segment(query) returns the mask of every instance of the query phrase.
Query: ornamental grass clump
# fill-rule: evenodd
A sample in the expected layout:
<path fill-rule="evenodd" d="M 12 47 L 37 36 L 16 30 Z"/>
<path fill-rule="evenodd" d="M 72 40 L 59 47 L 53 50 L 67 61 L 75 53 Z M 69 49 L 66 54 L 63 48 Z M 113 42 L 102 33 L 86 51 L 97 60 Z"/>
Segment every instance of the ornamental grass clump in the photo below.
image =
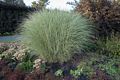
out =
<path fill-rule="evenodd" d="M 28 18 L 30 19 L 25 20 L 25 21 L 22 26 L 22 31 L 21 33 L 23 37 L 22 38 L 22 42 L 23 42 L 29 47 L 36 51 L 40 56 L 42 59 L 47 61 L 51 63 L 58 62 L 64 62 L 68 60 L 76 53 L 80 53 L 80 51 L 85 50 L 87 47 L 91 42 L 92 32 L 91 25 L 90 25 L 88 20 L 80 15 L 76 13 L 64 12 L 66 11 L 50 10 L 52 11 L 42 10 L 44 11 L 34 13 Z"/>

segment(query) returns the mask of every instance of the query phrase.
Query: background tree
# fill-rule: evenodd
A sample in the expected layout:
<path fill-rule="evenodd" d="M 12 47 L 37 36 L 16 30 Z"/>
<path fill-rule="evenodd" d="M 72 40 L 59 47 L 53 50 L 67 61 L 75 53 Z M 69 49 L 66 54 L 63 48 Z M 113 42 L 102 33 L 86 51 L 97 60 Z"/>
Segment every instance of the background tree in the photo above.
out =
<path fill-rule="evenodd" d="M 23 6 L 25 6 L 25 4 L 23 0 L 4 0 L 6 3 L 18 5 Z"/>
<path fill-rule="evenodd" d="M 15 0 L 15 4 L 17 4 L 21 6 L 25 6 L 25 4 L 23 0 Z"/>
<path fill-rule="evenodd" d="M 32 7 L 39 9 L 42 9 L 46 7 L 46 5 L 50 4 L 49 3 L 49 0 L 39 0 L 38 2 L 34 1 L 33 3 L 32 1 Z"/>
<path fill-rule="evenodd" d="M 6 3 L 13 4 L 15 0 L 4 0 Z"/>
<path fill-rule="evenodd" d="M 78 12 L 84 16 L 89 17 L 87 18 L 92 19 L 96 26 L 96 27 L 98 34 L 97 36 L 107 38 L 105 37 L 110 37 L 111 35 L 120 33 L 120 3 L 119 5 L 118 0 L 110 0 L 112 1 L 108 0 L 80 0 L 79 4 L 76 5 L 75 10 L 76 11 Z"/>

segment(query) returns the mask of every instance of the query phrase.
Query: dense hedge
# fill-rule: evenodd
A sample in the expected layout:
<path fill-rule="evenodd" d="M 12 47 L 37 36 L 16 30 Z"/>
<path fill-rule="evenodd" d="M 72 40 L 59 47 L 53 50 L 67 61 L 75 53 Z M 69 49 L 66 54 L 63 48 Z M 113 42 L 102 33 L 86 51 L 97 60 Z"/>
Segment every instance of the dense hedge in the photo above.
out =
<path fill-rule="evenodd" d="M 27 15 L 30 11 L 31 12 L 35 10 L 32 8 L 19 6 L 15 5 L 11 5 L 0 1 L 0 33 L 2 33 L 2 34 L 7 32 L 11 33 L 12 32 L 13 33 L 16 29 L 19 23 L 21 23 L 22 19 L 25 17 L 27 17 Z"/>

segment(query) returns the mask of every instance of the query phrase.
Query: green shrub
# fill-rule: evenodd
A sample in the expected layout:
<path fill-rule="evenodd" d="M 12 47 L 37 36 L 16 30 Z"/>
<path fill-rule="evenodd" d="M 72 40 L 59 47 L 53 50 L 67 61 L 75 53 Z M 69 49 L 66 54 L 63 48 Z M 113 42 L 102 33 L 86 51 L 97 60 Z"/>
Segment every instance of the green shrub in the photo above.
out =
<path fill-rule="evenodd" d="M 33 61 L 32 63 L 29 59 L 29 61 L 19 63 L 16 68 L 22 70 L 22 71 L 31 72 L 33 69 Z"/>
<path fill-rule="evenodd" d="M 90 64 L 87 64 L 91 61 L 85 62 L 83 61 L 82 63 L 81 61 L 75 70 L 70 70 L 70 74 L 76 78 L 81 77 L 79 76 L 83 74 L 89 76 L 90 76 L 94 73 L 94 69 L 92 68 Z"/>
<path fill-rule="evenodd" d="M 34 50 L 39 54 L 42 59 L 44 59 L 49 62 L 64 62 L 70 59 L 75 53 L 79 53 L 81 50 L 85 50 L 90 42 L 91 44 L 92 31 L 91 24 L 89 24 L 89 21 L 85 18 L 76 13 L 70 13 L 68 12 L 55 10 L 51 11 L 44 10 L 41 12 L 37 12 L 30 16 L 30 18 L 25 21 L 22 26 L 22 30 L 21 34 L 23 35 L 22 43 L 23 42 Z"/>
<path fill-rule="evenodd" d="M 35 54 L 31 54 L 31 50 L 30 53 L 25 53 L 24 57 L 23 55 L 21 60 L 20 64 L 19 62 L 16 68 L 22 70 L 22 71 L 31 72 L 33 69 L 33 64 L 34 66 L 33 60 L 34 62 L 35 58 L 37 58 Z M 29 52 L 29 51 L 28 50 L 28 52 Z"/>
<path fill-rule="evenodd" d="M 97 52 L 98 50 L 98 53 L 103 54 L 114 57 L 120 57 L 120 37 L 118 36 L 110 36 L 112 37 L 105 39 L 107 40 L 101 39 L 97 41 L 98 48 Z"/>
<path fill-rule="evenodd" d="M 116 58 L 112 58 L 110 59 L 106 59 L 109 61 L 105 62 L 107 61 L 103 61 L 106 63 L 100 63 L 97 65 L 96 66 L 100 69 L 104 71 L 109 75 L 112 77 L 110 78 L 114 78 L 111 80 L 119 80 L 120 78 L 119 74 L 120 74 L 119 62 L 119 58 L 114 59 Z"/>

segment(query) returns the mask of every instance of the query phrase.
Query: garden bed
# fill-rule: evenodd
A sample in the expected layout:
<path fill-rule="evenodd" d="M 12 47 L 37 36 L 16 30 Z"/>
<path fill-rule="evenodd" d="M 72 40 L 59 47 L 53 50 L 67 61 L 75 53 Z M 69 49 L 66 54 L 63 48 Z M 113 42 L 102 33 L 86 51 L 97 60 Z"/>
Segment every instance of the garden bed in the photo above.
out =
<path fill-rule="evenodd" d="M 34 55 L 33 57 L 34 52 L 25 47 L 24 45 L 20 45 L 19 43 L 0 43 L 0 57 L 1 55 L 0 64 L 0 80 L 64 80 L 62 79 L 67 80 L 119 80 L 120 78 L 119 76 L 120 72 L 120 67 L 119 58 L 112 58 L 102 55 L 95 54 L 97 55 L 95 55 L 92 53 L 81 55 L 75 55 L 70 61 L 60 64 L 61 63 L 56 63 L 50 64 L 45 61 L 42 60 Z M 31 55 L 32 53 L 32 57 Z"/>

